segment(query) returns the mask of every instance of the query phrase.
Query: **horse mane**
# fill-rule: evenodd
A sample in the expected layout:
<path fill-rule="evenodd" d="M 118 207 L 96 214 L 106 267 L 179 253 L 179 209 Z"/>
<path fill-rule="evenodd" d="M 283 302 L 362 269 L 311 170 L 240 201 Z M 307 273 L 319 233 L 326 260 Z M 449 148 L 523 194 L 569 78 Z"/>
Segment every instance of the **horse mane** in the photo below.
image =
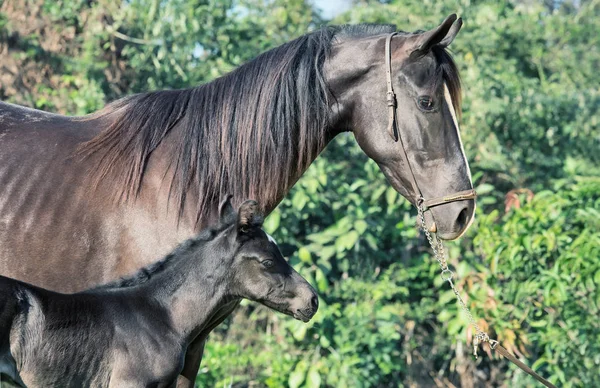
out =
<path fill-rule="evenodd" d="M 350 24 L 327 27 L 334 31 L 334 39 L 341 40 L 345 38 L 357 38 L 383 34 L 388 34 L 396 31 L 396 24 L 383 24 L 363 23 L 354 25 Z"/>
<path fill-rule="evenodd" d="M 328 116 L 331 96 L 323 74 L 323 64 L 336 40 L 394 32 L 394 25 L 363 24 L 350 26 L 325 27 L 307 34 L 264 53 L 228 74 L 211 82 L 189 89 L 156 91 L 130 96 L 108 105 L 100 111 L 84 118 L 90 120 L 111 115 L 111 124 L 93 139 L 80 145 L 79 154 L 85 157 L 98 155 L 98 166 L 89 176 L 95 187 L 108 179 L 115 199 L 122 202 L 137 198 L 150 155 L 175 128 L 179 130 L 169 164 L 174 173 L 170 183 L 170 194 L 182 216 L 187 193 L 191 188 L 197 203 L 195 211 L 197 224 L 212 211 L 211 204 L 226 193 L 231 193 L 236 198 L 259 198 L 263 206 L 268 207 L 280 191 L 294 183 L 290 181 L 302 173 L 323 148 L 327 140 Z M 441 70 L 455 102 L 454 106 L 460 109 L 460 80 L 453 61 L 444 49 L 436 50 Z"/>
<path fill-rule="evenodd" d="M 96 185 L 109 177 L 117 200 L 126 201 L 136 197 L 139 192 L 146 165 L 151 154 L 175 127 L 181 128 L 170 164 L 174 171 L 170 192 L 182 213 L 188 189 L 195 187 L 198 199 L 196 211 L 198 221 L 210 212 L 213 201 L 229 192 L 237 198 L 273 199 L 282 188 L 290 186 L 291 172 L 303 172 L 325 144 L 329 101 L 328 89 L 323 77 L 322 68 L 334 33 L 333 29 L 326 28 L 303 36 L 264 53 L 230 73 L 209 83 L 190 89 L 157 91 L 131 96 L 111 104 L 88 119 L 106 116 L 118 112 L 111 125 L 94 138 L 81 146 L 79 151 L 83 156 L 99 155 L 99 163 L 92 177 Z"/>

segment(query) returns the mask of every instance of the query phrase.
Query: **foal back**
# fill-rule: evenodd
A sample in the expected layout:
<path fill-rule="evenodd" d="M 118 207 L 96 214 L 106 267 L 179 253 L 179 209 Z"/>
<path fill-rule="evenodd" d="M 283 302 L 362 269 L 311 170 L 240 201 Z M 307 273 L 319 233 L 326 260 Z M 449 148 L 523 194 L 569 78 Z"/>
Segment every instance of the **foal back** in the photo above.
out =
<path fill-rule="evenodd" d="M 3 371 L 16 378 L 23 385 L 34 387 L 103 387 L 135 386 L 141 381 L 151 381 L 155 373 L 159 375 L 162 369 L 167 370 L 167 381 L 176 381 L 177 369 L 174 365 L 172 354 L 180 355 L 183 350 L 172 339 L 168 331 L 169 323 L 160 317 L 166 317 L 164 308 L 150 304 L 134 292 L 61 294 L 43 289 L 12 279 L 0 276 L 0 338 L 2 342 L 0 357 L 4 362 Z M 153 362 L 158 364 L 158 368 L 149 368 Z M 144 367 L 139 366 L 139 360 L 145 360 Z M 157 332 L 163 342 L 157 341 Z"/>

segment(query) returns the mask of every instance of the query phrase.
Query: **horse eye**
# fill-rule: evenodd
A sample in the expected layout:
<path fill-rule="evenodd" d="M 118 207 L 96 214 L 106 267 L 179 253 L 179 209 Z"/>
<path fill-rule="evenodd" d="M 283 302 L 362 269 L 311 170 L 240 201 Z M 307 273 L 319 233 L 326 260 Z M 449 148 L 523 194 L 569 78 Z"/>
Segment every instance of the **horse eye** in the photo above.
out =
<path fill-rule="evenodd" d="M 262 265 L 267 268 L 271 268 L 274 264 L 273 260 L 265 260 L 261 262 Z"/>
<path fill-rule="evenodd" d="M 432 110 L 434 107 L 434 102 L 431 96 L 421 96 L 419 97 L 418 98 L 418 104 L 421 109 L 428 111 Z"/>

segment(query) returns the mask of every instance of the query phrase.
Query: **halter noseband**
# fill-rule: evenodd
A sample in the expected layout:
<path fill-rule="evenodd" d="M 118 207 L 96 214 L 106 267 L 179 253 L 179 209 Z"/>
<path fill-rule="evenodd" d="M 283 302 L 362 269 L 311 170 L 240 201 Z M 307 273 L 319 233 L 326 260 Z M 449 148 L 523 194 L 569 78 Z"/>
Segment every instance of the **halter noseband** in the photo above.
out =
<path fill-rule="evenodd" d="M 406 149 L 399 131 L 397 123 L 397 101 L 392 82 L 391 61 L 391 41 L 393 37 L 399 33 L 393 32 L 387 36 L 385 44 L 385 54 L 386 76 L 387 89 L 386 98 L 388 109 L 388 131 L 392 137 L 397 143 L 399 140 L 403 150 L 402 155 L 407 166 L 411 174 L 411 184 L 415 193 L 419 196 L 417 206 L 423 206 L 423 210 L 440 205 L 456 201 L 475 199 L 477 196 L 475 189 L 460 191 L 450 195 L 428 199 L 425 199 L 419 187 L 407 154 Z"/>

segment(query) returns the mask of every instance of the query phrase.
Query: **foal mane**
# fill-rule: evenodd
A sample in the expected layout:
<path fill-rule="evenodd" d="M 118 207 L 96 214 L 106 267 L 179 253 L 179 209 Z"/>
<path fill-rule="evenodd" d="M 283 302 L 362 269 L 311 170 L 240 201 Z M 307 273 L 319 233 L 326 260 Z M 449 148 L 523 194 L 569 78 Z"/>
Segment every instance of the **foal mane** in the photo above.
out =
<path fill-rule="evenodd" d="M 173 251 L 157 262 L 151 264 L 138 270 L 135 274 L 121 278 L 111 282 L 100 285 L 84 292 L 90 291 L 112 289 L 125 288 L 138 286 L 145 283 L 157 275 L 163 272 L 177 261 L 186 259 L 190 253 L 196 252 L 202 248 L 201 246 L 211 241 L 215 238 L 222 232 L 230 227 L 236 220 L 231 219 L 217 226 L 209 227 L 200 232 L 197 236 L 189 239 L 181 243 Z"/>
<path fill-rule="evenodd" d="M 335 40 L 394 32 L 396 26 L 364 24 L 355 26 L 326 27 L 305 35 L 264 53 L 228 74 L 211 82 L 190 89 L 155 91 L 126 97 L 85 118 L 91 120 L 111 116 L 111 124 L 93 139 L 81 145 L 79 152 L 85 157 L 97 155 L 98 165 L 89 177 L 96 188 L 103 181 L 113 188 L 114 199 L 121 202 L 132 200 L 139 194 L 146 166 L 152 153 L 170 133 L 176 147 L 168 162 L 175 175 L 169 177 L 169 195 L 173 198 L 181 217 L 188 192 L 197 200 L 195 211 L 197 224 L 212 211 L 211 205 L 226 193 L 231 193 L 236 198 L 257 198 L 265 208 L 273 205 L 278 193 L 291 185 L 325 146 L 327 139 L 328 117 L 331 95 L 323 74 L 323 64 Z M 460 110 L 460 81 L 454 63 L 445 50 L 435 50 L 443 77 L 447 82 L 456 109 Z"/>

